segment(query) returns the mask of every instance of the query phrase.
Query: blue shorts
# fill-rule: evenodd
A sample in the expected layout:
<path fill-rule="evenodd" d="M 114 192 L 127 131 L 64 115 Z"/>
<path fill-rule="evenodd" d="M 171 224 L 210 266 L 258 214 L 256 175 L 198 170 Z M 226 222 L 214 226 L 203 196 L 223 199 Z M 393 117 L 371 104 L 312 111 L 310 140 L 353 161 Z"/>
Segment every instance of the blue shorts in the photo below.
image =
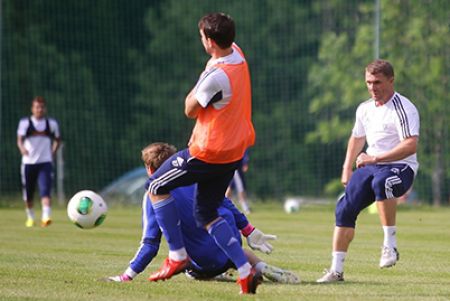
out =
<path fill-rule="evenodd" d="M 53 167 L 51 162 L 44 162 L 46 163 L 30 164 L 21 164 L 21 173 L 22 185 L 23 197 L 24 201 L 32 201 L 33 199 L 36 183 L 38 184 L 41 198 L 44 197 L 50 197 L 51 193 L 52 181 L 52 171 Z"/>
<path fill-rule="evenodd" d="M 368 165 L 364 167 L 356 169 L 351 178 L 345 190 L 345 194 L 338 201 L 335 212 L 336 220 L 336 226 L 343 227 L 355 227 L 358 214 L 375 201 L 381 201 L 399 197 L 406 193 L 413 183 L 414 177 L 414 172 L 407 164 L 378 164 L 376 165 Z"/>
<path fill-rule="evenodd" d="M 239 165 L 240 160 L 232 163 L 222 164 L 210 164 L 190 156 L 189 150 L 185 149 L 176 153 L 166 160 L 161 166 L 149 179 L 146 185 L 151 193 L 157 195 L 167 194 L 173 189 L 178 187 L 191 185 L 197 182 L 197 189 L 194 207 L 194 215 L 198 226 L 202 227 L 219 217 L 217 209 L 222 203 L 227 188 L 234 174 L 234 172 Z"/>

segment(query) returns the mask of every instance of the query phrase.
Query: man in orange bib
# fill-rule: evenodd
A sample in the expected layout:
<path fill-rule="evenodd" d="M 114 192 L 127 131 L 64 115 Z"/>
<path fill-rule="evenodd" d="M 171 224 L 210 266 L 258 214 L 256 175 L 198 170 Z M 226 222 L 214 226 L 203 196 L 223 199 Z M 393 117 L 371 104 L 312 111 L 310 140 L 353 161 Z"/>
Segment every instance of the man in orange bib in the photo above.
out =
<path fill-rule="evenodd" d="M 242 51 L 234 42 L 235 34 L 235 25 L 231 17 L 222 13 L 212 13 L 201 18 L 198 25 L 202 43 L 206 51 L 211 57 L 197 83 L 185 99 L 185 113 L 188 118 L 196 119 L 196 123 L 187 149 L 178 152 L 170 158 L 152 175 L 147 183 L 148 191 L 157 220 L 169 244 L 169 255 L 158 273 L 152 275 L 150 280 L 155 281 L 167 279 L 183 270 L 188 261 L 181 233 L 178 215 L 174 200 L 170 193 L 175 188 L 197 183 L 197 190 L 194 208 L 194 215 L 198 226 L 206 228 L 217 244 L 238 268 L 241 293 L 254 293 L 261 280 L 261 275 L 253 270 L 246 257 L 239 242 L 235 239 L 227 222 L 218 215 L 217 208 L 221 205 L 227 188 L 248 147 L 254 144 L 255 134 L 251 119 L 251 87 L 249 69 Z M 251 234 L 254 244 L 262 244 L 269 238 L 257 230 Z"/>

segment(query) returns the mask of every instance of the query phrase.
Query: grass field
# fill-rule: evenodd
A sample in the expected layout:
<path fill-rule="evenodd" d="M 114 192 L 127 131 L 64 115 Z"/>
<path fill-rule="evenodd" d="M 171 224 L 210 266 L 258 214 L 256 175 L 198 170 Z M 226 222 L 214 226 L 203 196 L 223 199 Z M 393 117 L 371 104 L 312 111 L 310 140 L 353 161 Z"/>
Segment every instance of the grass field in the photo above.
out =
<path fill-rule="evenodd" d="M 301 285 L 279 285 L 266 282 L 258 288 L 257 296 L 238 296 L 238 287 L 235 283 L 213 282 L 201 282 L 189 280 L 182 274 L 164 283 L 149 283 L 146 279 L 150 271 L 157 269 L 167 253 L 165 241 L 158 256 L 145 272 L 130 283 L 109 283 L 98 281 L 102 277 L 119 274 L 124 270 L 137 249 L 140 238 L 140 208 L 111 208 L 104 224 L 96 229 L 82 231 L 68 221 L 64 210 L 53 210 L 54 224 L 45 229 L 38 227 L 28 229 L 24 227 L 24 212 L 20 209 L 0 209 L 0 300 L 226 300 L 248 299 L 259 300 L 409 300 L 450 300 L 450 209 L 412 208 L 400 208 L 398 215 L 398 238 L 401 257 L 397 265 L 391 269 L 379 270 L 378 265 L 382 235 L 377 216 L 364 212 L 360 215 L 357 233 L 346 261 L 345 274 L 346 282 L 337 284 L 319 285 L 314 282 L 329 265 L 334 215 L 332 207 L 304 207 L 298 214 L 288 215 L 281 210 L 281 206 L 273 204 L 257 204 L 254 213 L 250 215 L 251 222 L 265 232 L 279 235 L 274 243 L 275 251 L 270 255 L 259 255 L 267 262 L 296 272 L 302 279 Z"/>

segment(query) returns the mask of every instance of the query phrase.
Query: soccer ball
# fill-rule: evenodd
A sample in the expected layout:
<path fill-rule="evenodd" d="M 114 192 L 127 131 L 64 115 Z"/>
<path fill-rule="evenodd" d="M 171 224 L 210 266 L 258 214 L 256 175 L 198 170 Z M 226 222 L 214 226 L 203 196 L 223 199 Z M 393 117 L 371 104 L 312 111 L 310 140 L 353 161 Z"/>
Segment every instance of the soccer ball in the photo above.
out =
<path fill-rule="evenodd" d="M 89 229 L 101 225 L 106 217 L 107 210 L 107 206 L 105 202 L 101 196 L 94 192 L 89 190 L 83 190 L 75 194 L 70 200 L 67 207 L 67 213 L 70 220 L 77 226 L 83 229 Z"/>
<path fill-rule="evenodd" d="M 284 203 L 284 208 L 285 212 L 289 214 L 297 212 L 300 210 L 300 203 L 298 199 L 290 198 L 288 198 Z"/>

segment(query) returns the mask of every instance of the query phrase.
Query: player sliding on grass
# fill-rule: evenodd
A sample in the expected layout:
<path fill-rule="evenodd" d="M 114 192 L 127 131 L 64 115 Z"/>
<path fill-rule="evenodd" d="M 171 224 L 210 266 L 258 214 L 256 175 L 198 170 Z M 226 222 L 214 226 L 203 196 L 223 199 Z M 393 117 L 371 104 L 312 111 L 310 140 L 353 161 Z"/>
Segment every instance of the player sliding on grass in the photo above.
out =
<path fill-rule="evenodd" d="M 194 206 L 194 215 L 197 226 L 205 228 L 217 244 L 238 269 L 240 289 L 242 294 L 255 293 L 261 277 L 252 267 L 235 237 L 227 221 L 219 215 L 218 210 L 222 203 L 227 188 L 248 147 L 254 144 L 255 134 L 251 119 L 251 82 L 247 63 L 241 49 L 234 43 L 235 33 L 235 25 L 231 17 L 221 13 L 212 13 L 201 18 L 198 24 L 201 41 L 205 50 L 211 57 L 195 86 L 185 98 L 185 113 L 188 118 L 197 119 L 190 139 L 188 148 L 175 154 L 160 167 L 149 179 L 149 194 L 156 218 L 169 244 L 169 256 L 164 263 L 156 280 L 164 280 L 185 269 L 189 262 L 178 223 L 179 219 L 174 197 L 170 192 L 179 187 L 197 184 Z"/>
<path fill-rule="evenodd" d="M 195 192 L 195 185 L 173 189 L 172 194 L 176 208 L 179 213 L 181 230 L 189 259 L 189 263 L 186 269 L 187 274 L 197 279 L 210 279 L 225 272 L 230 268 L 235 268 L 234 264 L 229 260 L 227 256 L 218 246 L 205 229 L 197 227 L 193 214 L 193 207 Z M 124 273 L 118 276 L 108 277 L 109 281 L 123 282 L 130 281 L 143 271 L 156 255 L 160 245 L 161 231 L 155 217 L 155 213 L 146 193 L 143 199 L 143 234 L 140 248 Z M 271 235 L 266 235 L 251 225 L 243 214 L 239 212 L 229 199 L 225 198 L 218 210 L 221 217 L 229 224 L 233 233 L 233 237 L 240 245 L 241 239 L 239 231 L 245 236 L 250 247 L 269 254 L 272 250 L 272 246 L 267 241 L 276 238 Z M 142 150 L 142 157 L 149 176 L 160 167 L 165 160 L 175 153 L 175 147 L 164 143 L 153 143 Z M 245 250 L 246 255 L 252 266 L 270 280 L 275 282 L 296 284 L 300 281 L 295 274 L 267 264 L 263 262 L 250 251 Z M 151 281 L 158 280 L 160 271 L 149 276 Z"/>
<path fill-rule="evenodd" d="M 396 198 L 406 193 L 411 186 L 418 168 L 416 154 L 419 132 L 419 114 L 414 105 L 405 97 L 394 91 L 394 71 L 392 66 L 389 62 L 382 60 L 375 60 L 365 68 L 365 80 L 371 99 L 360 104 L 356 112 L 356 121 L 349 141 L 342 173 L 342 183 L 346 186 L 344 195 L 338 202 L 336 206 L 336 225 L 334 230 L 332 260 L 331 268 L 317 282 L 324 283 L 344 280 L 343 275 L 344 262 L 349 245 L 354 236 L 357 217 L 360 211 L 376 201 L 381 223 L 384 231 L 384 241 L 379 266 L 383 268 L 394 266 L 399 258 L 396 240 Z M 368 147 L 366 152 L 361 152 L 367 141 Z M 356 169 L 353 173 L 352 168 L 356 160 Z"/>

